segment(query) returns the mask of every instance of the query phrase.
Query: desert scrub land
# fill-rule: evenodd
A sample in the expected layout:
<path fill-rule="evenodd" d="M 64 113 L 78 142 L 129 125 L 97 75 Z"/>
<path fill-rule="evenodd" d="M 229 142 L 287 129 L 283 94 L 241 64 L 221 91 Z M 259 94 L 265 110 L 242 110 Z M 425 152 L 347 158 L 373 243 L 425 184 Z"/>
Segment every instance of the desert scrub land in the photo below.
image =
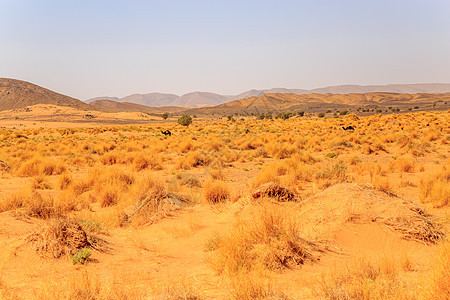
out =
<path fill-rule="evenodd" d="M 450 157 L 450 111 L 360 117 L 349 115 L 329 119 L 299 117 L 271 120 L 248 119 L 224 121 L 195 122 L 188 127 L 173 123 L 141 125 L 27 129 L 0 129 L 0 299 L 376 299 L 450 299 L 449 199 Z M 169 129 L 173 136 L 160 134 Z M 342 130 L 351 125 L 355 130 Z"/>

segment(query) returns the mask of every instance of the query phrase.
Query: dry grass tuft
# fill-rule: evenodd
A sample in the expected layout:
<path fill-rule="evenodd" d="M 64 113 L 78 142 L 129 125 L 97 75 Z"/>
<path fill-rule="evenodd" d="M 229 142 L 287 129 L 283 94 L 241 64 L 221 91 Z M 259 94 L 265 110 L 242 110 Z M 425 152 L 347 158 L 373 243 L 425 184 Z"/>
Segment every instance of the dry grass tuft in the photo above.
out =
<path fill-rule="evenodd" d="M 433 273 L 430 279 L 428 288 L 425 292 L 426 296 L 424 297 L 431 299 L 450 299 L 450 242 L 447 241 L 440 246 L 440 252 L 433 265 Z"/>
<path fill-rule="evenodd" d="M 17 175 L 21 177 L 30 177 L 42 175 L 58 175 L 63 173 L 66 169 L 65 165 L 61 162 L 55 159 L 43 158 L 35 158 L 25 162 L 21 165 L 17 171 Z"/>
<path fill-rule="evenodd" d="M 218 272 L 232 277 L 236 274 L 247 273 L 258 268 L 272 270 L 287 268 L 297 266 L 309 262 L 313 262 L 317 261 L 317 253 L 322 251 L 317 245 L 300 237 L 296 223 L 286 211 L 276 207 L 270 206 L 263 206 L 255 209 L 250 218 L 241 220 L 231 229 L 229 233 L 220 239 L 213 261 L 215 268 Z"/>
<path fill-rule="evenodd" d="M 62 190 L 66 190 L 70 185 L 73 181 L 73 180 L 72 176 L 68 173 L 63 173 L 60 177 L 58 181 L 58 187 Z"/>
<path fill-rule="evenodd" d="M 119 201 L 119 191 L 115 188 L 112 186 L 107 186 L 102 192 L 100 198 L 100 206 L 103 207 L 107 207 L 116 205 Z"/>
<path fill-rule="evenodd" d="M 442 171 L 422 180 L 420 186 L 421 193 L 420 198 L 423 203 L 432 203 L 434 207 L 442 207 L 446 206 L 450 204 L 450 187 L 449 183 L 450 179 L 450 169 L 444 169 Z"/>
<path fill-rule="evenodd" d="M 399 157 L 396 161 L 395 163 L 398 171 L 401 172 L 410 172 L 408 173 L 414 172 L 415 168 L 415 163 L 413 159 L 408 157 Z"/>
<path fill-rule="evenodd" d="M 230 193 L 229 189 L 225 183 L 221 181 L 208 181 L 204 184 L 204 188 L 203 193 L 205 201 L 210 204 L 215 204 L 219 203 L 224 202 L 230 199 Z"/>
<path fill-rule="evenodd" d="M 45 190 L 52 189 L 52 185 L 48 182 L 46 177 L 41 175 L 34 177 L 33 180 L 31 187 L 33 189 Z"/>
<path fill-rule="evenodd" d="M 327 276 L 323 275 L 319 283 L 319 289 L 315 291 L 315 294 L 322 299 L 336 299 L 334 300 L 354 299 L 416 299 L 416 293 L 415 286 L 408 284 L 408 282 L 399 277 L 400 268 L 395 262 L 385 257 L 377 261 L 370 261 L 364 258 L 359 258 L 342 269 L 333 271 Z"/>
<path fill-rule="evenodd" d="M 4 211 L 15 210 L 15 213 L 22 216 L 39 218 L 43 219 L 47 219 L 67 213 L 76 209 L 76 203 L 74 202 L 65 201 L 62 198 L 56 199 L 51 196 L 42 196 L 39 192 L 30 190 L 25 190 L 21 192 L 12 194 L 3 198 L 0 202 L 0 212 Z"/>
<path fill-rule="evenodd" d="M 289 299 L 288 297 L 281 293 L 273 289 L 270 283 L 270 280 L 261 274 L 256 273 L 256 274 L 251 273 L 249 274 L 244 274 L 236 276 L 230 279 L 231 293 L 232 299 L 246 300 L 259 299 L 274 299 L 272 300 L 281 299 Z"/>

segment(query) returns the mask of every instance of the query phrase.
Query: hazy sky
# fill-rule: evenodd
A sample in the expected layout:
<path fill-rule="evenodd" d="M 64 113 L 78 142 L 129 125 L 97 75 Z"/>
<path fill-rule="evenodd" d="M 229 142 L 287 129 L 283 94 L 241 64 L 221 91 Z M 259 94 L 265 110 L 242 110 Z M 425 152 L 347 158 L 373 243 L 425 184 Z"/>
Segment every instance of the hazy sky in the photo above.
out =
<path fill-rule="evenodd" d="M 209 91 L 224 94 L 235 94 L 254 88 L 258 89 L 275 87 L 298 88 L 312 88 L 342 84 L 426 83 L 435 82 L 450 82 L 450 0 L 312 0 L 308 1 L 264 0 L 180 0 L 142 1 L 0 0 L 0 76 L 26 80 L 82 100 L 98 96 L 124 96 L 135 93 L 163 92 L 181 94 L 193 91 Z"/>

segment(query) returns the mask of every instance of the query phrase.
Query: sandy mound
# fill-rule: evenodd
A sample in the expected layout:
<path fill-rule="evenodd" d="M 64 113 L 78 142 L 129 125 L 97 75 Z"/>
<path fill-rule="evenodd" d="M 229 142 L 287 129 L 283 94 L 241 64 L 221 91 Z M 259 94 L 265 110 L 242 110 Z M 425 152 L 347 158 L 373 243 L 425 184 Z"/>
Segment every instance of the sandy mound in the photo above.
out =
<path fill-rule="evenodd" d="M 42 121 L 65 122 L 85 122 L 89 123 L 96 122 L 108 122 L 112 123 L 119 122 L 139 121 L 160 120 L 160 117 L 155 117 L 145 113 L 139 112 L 104 112 L 92 110 L 83 110 L 72 107 L 68 107 L 45 104 L 38 104 L 36 105 L 30 106 L 23 108 L 2 111 L 0 114 L 1 120 L 15 120 L 23 126 L 23 121 Z"/>
<path fill-rule="evenodd" d="M 347 223 L 359 224 L 364 224 L 373 223 L 386 226 L 401 235 L 402 239 L 418 241 L 425 243 L 435 243 L 445 237 L 443 228 L 436 218 L 427 213 L 417 205 L 407 200 L 377 191 L 366 185 L 361 185 L 353 183 L 341 183 L 333 186 L 329 188 L 317 195 L 301 202 L 301 216 L 302 222 L 318 235 L 323 236 L 330 232 L 335 232 L 342 229 L 342 226 Z"/>

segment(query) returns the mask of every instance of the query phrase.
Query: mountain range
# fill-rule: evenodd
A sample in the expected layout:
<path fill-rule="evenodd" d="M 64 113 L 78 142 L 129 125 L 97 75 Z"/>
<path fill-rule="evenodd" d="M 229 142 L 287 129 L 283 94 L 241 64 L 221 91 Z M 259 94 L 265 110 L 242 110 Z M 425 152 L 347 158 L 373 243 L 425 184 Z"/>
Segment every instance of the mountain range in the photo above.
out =
<path fill-rule="evenodd" d="M 172 94 L 155 93 L 142 95 L 132 95 L 121 99 L 112 97 L 107 99 L 103 97 L 92 99 L 89 104 L 65 95 L 60 94 L 34 84 L 14 79 L 0 78 L 0 111 L 19 109 L 38 104 L 45 104 L 69 107 L 84 111 L 92 110 L 108 112 L 137 112 L 161 114 L 165 112 L 178 114 L 182 113 L 193 114 L 221 114 L 275 112 L 302 110 L 310 112 L 315 112 L 343 109 L 352 107 L 371 106 L 378 109 L 393 106 L 409 108 L 413 105 L 421 108 L 440 109 L 447 109 L 450 104 L 450 93 L 444 93 L 450 90 L 450 84 L 428 84 L 373 86 L 342 86 L 330 87 L 318 90 L 314 93 L 304 94 L 304 90 L 273 89 L 267 90 L 251 90 L 235 96 L 225 96 L 212 93 L 196 92 L 187 94 L 180 97 Z M 368 90 L 379 90 L 384 88 L 391 92 L 364 92 Z M 356 93 L 345 93 L 351 90 L 356 90 Z M 410 91 L 411 93 L 398 93 L 403 91 Z M 343 93 L 347 94 L 333 94 L 328 92 Z M 146 105 L 131 102 L 144 102 Z"/>
<path fill-rule="evenodd" d="M 155 107 L 164 106 L 173 106 L 191 108 L 214 106 L 226 103 L 235 100 L 261 96 L 265 94 L 286 93 L 298 95 L 309 94 L 329 94 L 372 93 L 376 92 L 389 93 L 405 93 L 409 94 L 424 93 L 445 93 L 450 92 L 450 84 L 446 83 L 431 83 L 427 84 L 399 84 L 377 85 L 343 85 L 320 88 L 310 90 L 302 89 L 295 89 L 277 88 L 258 90 L 254 89 L 235 95 L 223 95 L 207 92 L 193 92 L 179 96 L 172 94 L 157 93 L 141 94 L 135 94 L 121 98 L 115 97 L 98 97 L 86 100 L 87 104 L 97 100 L 109 100 L 121 102 L 126 102 Z"/>

